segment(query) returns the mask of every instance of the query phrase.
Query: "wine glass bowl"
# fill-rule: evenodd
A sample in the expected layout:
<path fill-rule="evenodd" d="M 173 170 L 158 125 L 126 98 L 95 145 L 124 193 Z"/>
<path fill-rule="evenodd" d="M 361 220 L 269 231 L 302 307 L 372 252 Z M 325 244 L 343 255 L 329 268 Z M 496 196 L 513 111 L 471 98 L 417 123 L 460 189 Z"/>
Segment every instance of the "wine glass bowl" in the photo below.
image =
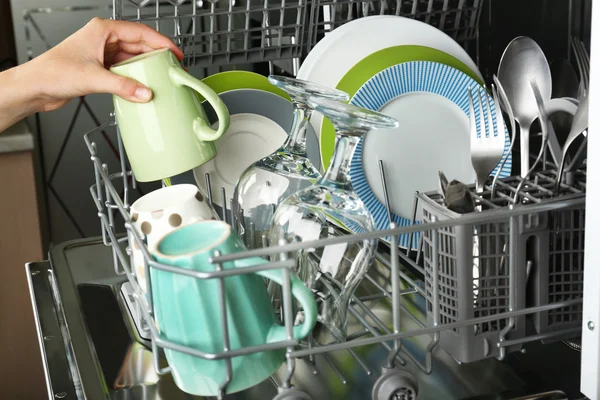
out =
<path fill-rule="evenodd" d="M 336 101 L 345 101 L 349 98 L 346 93 L 309 82 L 280 76 L 270 76 L 269 81 L 290 95 L 294 109 L 294 118 L 288 138 L 276 152 L 258 161 L 243 172 L 235 187 L 233 197 L 234 226 L 241 236 L 242 234 L 248 248 L 259 248 L 264 245 L 275 209 L 286 198 L 298 191 L 315 183 L 321 176 L 320 172 L 306 156 L 306 135 L 312 111 L 307 101 L 312 98 L 320 98 Z"/>
<path fill-rule="evenodd" d="M 282 238 L 287 242 L 306 242 L 345 234 L 372 231 L 374 227 L 374 220 L 364 204 L 353 189 L 350 179 L 349 170 L 356 145 L 362 136 L 372 129 L 397 127 L 399 122 L 388 116 L 351 105 L 324 99 L 312 98 L 308 100 L 310 107 L 330 119 L 336 130 L 335 148 L 331 163 L 326 173 L 313 185 L 299 191 L 284 200 L 276 210 L 269 234 L 270 243 L 279 243 Z M 302 250 L 296 253 L 298 277 L 315 293 L 319 310 L 318 322 L 327 329 L 315 332 L 315 338 L 328 337 L 327 331 L 339 342 L 346 339 L 347 311 L 352 294 L 366 273 L 373 260 L 376 240 L 360 240 L 356 242 L 328 246 L 310 251 Z"/>

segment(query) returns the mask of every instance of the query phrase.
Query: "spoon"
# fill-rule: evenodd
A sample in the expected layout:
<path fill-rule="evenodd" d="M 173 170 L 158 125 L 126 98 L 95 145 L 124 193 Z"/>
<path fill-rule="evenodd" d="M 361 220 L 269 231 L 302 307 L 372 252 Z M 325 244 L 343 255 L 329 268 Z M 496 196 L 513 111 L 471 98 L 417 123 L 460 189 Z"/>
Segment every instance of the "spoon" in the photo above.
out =
<path fill-rule="evenodd" d="M 588 100 L 588 96 L 584 95 L 581 99 L 576 115 L 573 119 L 573 123 L 569 134 L 563 147 L 563 155 L 566 155 L 571 145 L 576 138 L 588 128 L 589 105 Z M 565 161 L 564 157 L 559 167 L 557 180 L 556 183 L 556 191 L 559 192 Z"/>
<path fill-rule="evenodd" d="M 512 152 L 515 141 L 515 137 L 516 131 L 514 115 L 510 104 L 508 100 L 504 89 L 501 83 L 498 79 L 496 75 L 493 75 L 494 84 L 492 84 L 492 90 L 494 102 L 496 104 L 499 122 L 503 120 L 502 115 L 502 108 L 507 112 L 510 128 L 510 141 L 509 154 Z M 497 171 L 492 184 L 491 191 L 491 197 L 494 198 L 497 181 L 502 170 L 506 162 L 507 158 L 505 157 Z"/>
<path fill-rule="evenodd" d="M 558 59 L 553 61 L 550 65 L 552 80 L 552 98 L 578 98 L 579 81 L 574 68 L 566 59 Z M 573 117 L 567 113 L 562 112 L 551 116 L 550 118 L 557 134 L 557 137 L 561 145 L 564 145 L 566 139 L 569 133 L 573 121 Z"/>
<path fill-rule="evenodd" d="M 543 100 L 550 99 L 552 88 L 552 83 L 550 69 L 544 53 L 537 43 L 530 38 L 521 36 L 512 40 L 503 53 L 498 70 L 498 78 L 504 88 L 507 97 L 513 110 L 515 118 L 520 127 L 521 177 L 526 177 L 529 170 L 529 133 L 532 123 L 538 116 L 538 109 L 536 101 L 530 86 L 530 80 L 535 79 Z"/>
<path fill-rule="evenodd" d="M 513 203 L 517 203 L 520 191 L 529 176 L 533 171 L 542 158 L 545 148 L 548 143 L 548 119 L 539 88 L 539 86 L 534 78 L 530 82 L 530 89 L 534 97 L 538 111 L 542 132 L 542 144 L 538 155 L 533 165 L 527 173 L 523 180 L 518 185 L 513 199 Z"/>

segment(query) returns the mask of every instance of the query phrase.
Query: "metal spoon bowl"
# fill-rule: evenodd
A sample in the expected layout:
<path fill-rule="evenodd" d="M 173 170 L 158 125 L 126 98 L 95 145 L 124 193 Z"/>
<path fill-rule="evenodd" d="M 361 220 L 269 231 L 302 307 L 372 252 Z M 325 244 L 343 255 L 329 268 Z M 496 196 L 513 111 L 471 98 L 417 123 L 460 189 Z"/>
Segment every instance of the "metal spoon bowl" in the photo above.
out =
<path fill-rule="evenodd" d="M 552 98 L 578 98 L 579 81 L 574 68 L 566 59 L 559 59 L 553 61 L 550 65 L 552 80 Z M 555 130 L 559 144 L 564 145 L 573 121 L 573 116 L 564 112 L 553 114 L 550 118 Z"/>
<path fill-rule="evenodd" d="M 532 123 L 538 116 L 538 108 L 530 86 L 530 80 L 535 79 L 543 99 L 550 99 L 552 89 L 551 72 L 546 58 L 542 50 L 536 42 L 530 38 L 521 36 L 512 40 L 506 48 L 501 59 L 498 72 L 498 78 L 504 88 L 507 97 L 514 112 L 514 116 L 520 127 L 521 176 L 525 177 L 529 169 L 529 131 Z"/>

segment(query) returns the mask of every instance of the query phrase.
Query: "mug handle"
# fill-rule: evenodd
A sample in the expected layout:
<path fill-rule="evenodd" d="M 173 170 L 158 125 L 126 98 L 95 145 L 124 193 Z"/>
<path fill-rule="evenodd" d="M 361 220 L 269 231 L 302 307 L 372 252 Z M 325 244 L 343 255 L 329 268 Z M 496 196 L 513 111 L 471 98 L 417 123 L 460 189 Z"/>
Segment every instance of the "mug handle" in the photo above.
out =
<path fill-rule="evenodd" d="M 316 323 L 317 317 L 317 306 L 312 292 L 292 273 L 290 276 L 290 283 L 291 293 L 300 303 L 304 311 L 305 318 L 304 322 L 300 325 L 293 327 L 293 337 L 297 339 L 303 339 L 311 332 Z M 285 326 L 277 324 L 271 327 L 266 343 L 272 343 L 287 340 L 287 336 Z M 273 281 L 281 285 L 283 284 L 283 270 L 264 270 L 256 272 L 256 274 Z M 269 261 L 259 257 L 236 260 L 235 263 L 242 267 L 264 264 Z"/>
<path fill-rule="evenodd" d="M 230 124 L 230 114 L 225 104 L 219 96 L 208 86 L 179 67 L 171 67 L 169 71 L 169 75 L 175 84 L 187 86 L 199 93 L 204 97 L 213 108 L 218 118 L 219 125 L 217 130 L 213 130 L 204 119 L 198 118 L 194 121 L 193 130 L 200 141 L 214 141 L 221 137 L 227 130 Z"/>

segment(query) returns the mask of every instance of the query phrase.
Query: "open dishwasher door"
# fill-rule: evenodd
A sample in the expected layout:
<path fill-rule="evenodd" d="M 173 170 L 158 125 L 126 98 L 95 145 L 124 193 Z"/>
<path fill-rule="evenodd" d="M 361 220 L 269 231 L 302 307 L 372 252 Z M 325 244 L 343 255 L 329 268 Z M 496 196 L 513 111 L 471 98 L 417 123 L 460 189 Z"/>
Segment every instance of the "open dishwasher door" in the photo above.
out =
<path fill-rule="evenodd" d="M 590 201 L 586 203 L 587 215 L 586 214 L 585 267 L 583 317 L 581 363 L 581 392 L 593 400 L 600 399 L 600 268 L 600 249 L 598 245 L 600 241 L 600 211 L 593 199 L 600 194 L 600 160 L 592 154 L 600 154 L 600 142 L 597 138 L 589 140 L 587 153 L 593 155 L 588 158 L 588 173 L 590 177 L 588 189 Z M 596 110 L 600 107 L 600 97 L 596 94 L 600 92 L 600 64 L 597 58 L 592 58 L 590 68 L 590 110 Z M 600 7 L 592 7 L 592 30 L 591 53 L 596 54 L 600 53 Z M 589 130 L 600 129 L 600 116 L 597 112 L 591 111 L 589 118 Z"/>
<path fill-rule="evenodd" d="M 172 400 L 197 398 L 179 391 L 170 374 L 158 375 L 155 371 L 150 343 L 145 339 L 143 327 L 136 326 L 136 314 L 127 298 L 126 279 L 114 273 L 112 250 L 99 239 L 87 239 L 63 243 L 50 252 L 50 262 L 28 264 L 27 270 L 41 349 L 45 366 L 49 399 L 85 399 Z M 403 341 L 405 352 L 399 354 L 405 361 L 403 368 L 416 378 L 419 399 L 564 399 L 568 384 L 557 381 L 545 381 L 536 372 L 543 363 L 536 354 L 550 353 L 553 359 L 560 359 L 565 368 L 577 368 L 578 358 L 572 356 L 576 353 L 559 343 L 539 349 L 534 346 L 529 354 L 511 354 L 504 363 L 493 358 L 460 365 L 441 349 L 434 351 L 435 370 L 429 375 L 423 373 L 405 356 L 409 354 L 416 359 L 422 358 L 428 339 Z M 347 400 L 370 400 L 373 386 L 381 374 L 381 367 L 389 353 L 383 345 L 377 344 L 349 351 L 344 350 L 315 356 L 315 361 L 299 359 L 292 384 L 316 400 L 342 399 Z M 246 391 L 226 396 L 225 399 L 271 399 L 278 395 L 277 385 L 286 373 L 285 366 L 269 379 Z M 386 309 L 375 305 L 372 309 L 381 318 L 385 318 Z M 405 306 L 413 308 L 419 306 L 407 296 Z M 363 284 L 360 296 L 368 296 L 370 288 Z M 375 280 L 381 271 L 376 264 L 371 273 Z"/>
<path fill-rule="evenodd" d="M 560 308 L 558 304 L 540 304 L 529 310 L 512 303 L 516 286 L 510 283 L 510 275 L 528 276 L 528 262 L 507 268 L 504 255 L 513 246 L 500 244 L 486 247 L 498 263 L 498 269 L 488 268 L 488 274 L 474 275 L 473 261 L 457 262 L 455 270 L 467 271 L 468 279 L 452 274 L 433 261 L 428 274 L 411 274 L 411 286 L 398 285 L 397 271 L 390 267 L 390 248 L 377 255 L 381 257 L 370 269 L 351 304 L 348 341 L 318 348 L 305 341 L 293 348 L 293 377 L 285 365 L 268 379 L 245 391 L 223 397 L 227 399 L 308 399 L 322 400 L 472 399 L 581 399 L 579 369 L 582 364 L 581 388 L 590 398 L 599 399 L 598 376 L 600 361 L 599 327 L 600 321 L 600 272 L 587 268 L 583 352 L 564 345 L 562 333 L 530 331 L 529 336 L 504 336 L 505 327 L 514 328 L 513 319 Z M 130 225 L 128 190 L 131 176 L 115 121 L 99 126 L 85 136 L 94 163 L 96 183 L 91 189 L 102 225 L 104 239 L 86 239 L 59 244 L 51 251 L 49 262 L 29 264 L 27 270 L 48 387 L 49 399 L 200 399 L 181 392 L 165 369 L 166 359 L 150 333 L 136 302 L 124 272 L 129 269 L 125 238 L 118 239 L 114 215 Z M 307 41 L 302 29 L 292 25 L 288 45 L 271 43 L 266 37 L 283 33 L 271 24 L 268 11 L 248 7 L 238 7 L 225 16 L 261 15 L 264 21 L 259 28 L 246 26 L 242 32 L 196 32 L 195 23 L 189 25 L 193 33 L 181 34 L 178 21 L 173 28 L 183 45 L 188 45 L 188 66 L 215 66 L 253 62 L 275 62 L 283 54 L 295 70 L 304 50 L 309 50 L 321 33 L 353 20 L 358 5 L 365 17 L 376 10 L 371 1 L 360 2 L 335 0 L 285 2 L 274 11 L 296 13 L 298 21 L 317 15 Z M 397 3 L 409 6 L 414 17 L 448 28 L 472 49 L 480 43 L 479 6 L 493 3 L 477 0 L 403 0 Z M 113 0 L 113 18 L 156 23 L 157 28 L 169 29 L 159 21 L 173 20 L 172 7 L 193 6 L 193 19 L 214 19 L 217 1 L 202 9 L 202 2 L 162 1 L 168 8 L 146 7 L 149 2 Z M 461 329 L 465 336 L 476 339 L 484 359 L 461 359 L 452 345 L 437 345 L 436 335 L 452 336 Z M 111 133 L 119 144 L 120 167 L 108 169 L 100 159 L 90 136 Z M 600 261 L 594 222 L 600 220 L 590 207 L 587 237 L 587 265 Z M 543 220 L 525 217 L 510 206 L 503 228 L 492 231 L 500 236 L 516 236 L 520 221 Z M 457 300 L 472 308 L 479 295 L 479 313 L 438 323 L 441 313 L 450 314 Z M 217 51 L 220 37 L 232 38 L 247 34 L 243 52 Z M 518 34 L 492 24 L 491 8 L 482 16 L 490 25 L 486 35 Z M 349 17 L 335 20 L 336 8 L 340 2 L 348 5 Z M 426 295 L 428 280 L 443 295 L 445 303 L 440 308 L 437 294 Z M 452 246 L 442 240 L 428 254 L 447 253 Z M 467 259 L 473 258 L 473 230 L 462 243 L 468 244 Z M 447 290 L 451 277 L 465 289 L 459 294 Z M 582 323 L 568 319 L 575 327 L 569 326 L 566 332 L 578 336 Z M 265 36 L 247 45 L 251 32 L 257 29 Z M 319 2 L 331 20 L 318 19 Z M 581 302 L 581 298 L 566 300 L 561 292 L 555 302 Z M 380 2 L 382 14 L 390 11 L 388 0 Z M 223 194 L 221 208 L 226 222 L 227 200 Z M 514 13 L 507 0 L 501 16 Z M 117 190 L 110 179 L 122 181 L 123 191 Z M 581 285 L 582 278 L 572 273 L 573 285 Z M 445 229 L 433 219 L 431 230 Z M 534 213 L 556 206 L 541 204 Z M 495 59 L 492 64 L 480 67 L 496 71 Z M 592 175 L 600 172 L 592 160 Z M 531 188 L 539 183 L 537 179 L 524 186 Z M 281 383 L 291 378 L 292 389 Z M 508 347 L 515 348 L 505 355 L 502 350 Z M 519 16 L 532 19 L 525 11 Z M 592 191 L 600 188 L 591 181 Z M 491 281 L 487 288 L 478 283 Z M 527 288 L 521 281 L 517 290 Z M 437 305 L 427 309 L 427 301 Z M 595 10 L 596 27 L 600 18 Z M 552 40 L 550 31 L 544 37 Z M 589 147 L 600 151 L 599 145 Z"/>

